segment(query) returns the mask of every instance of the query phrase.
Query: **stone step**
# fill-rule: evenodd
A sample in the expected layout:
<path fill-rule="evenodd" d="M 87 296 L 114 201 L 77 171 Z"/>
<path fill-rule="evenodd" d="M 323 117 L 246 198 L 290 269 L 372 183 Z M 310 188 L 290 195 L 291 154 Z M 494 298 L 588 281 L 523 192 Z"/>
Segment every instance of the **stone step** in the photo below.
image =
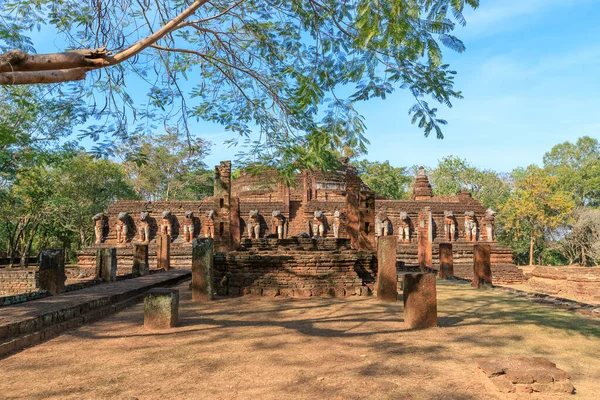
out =
<path fill-rule="evenodd" d="M 155 287 L 172 285 L 191 276 L 191 272 L 187 270 L 170 270 L 163 272 L 118 282 L 102 284 L 89 288 L 19 304 L 0 308 L 0 357 L 49 339 L 68 329 L 73 328 L 87 322 L 94 321 L 112 313 L 119 311 L 141 300 L 147 290 Z"/>

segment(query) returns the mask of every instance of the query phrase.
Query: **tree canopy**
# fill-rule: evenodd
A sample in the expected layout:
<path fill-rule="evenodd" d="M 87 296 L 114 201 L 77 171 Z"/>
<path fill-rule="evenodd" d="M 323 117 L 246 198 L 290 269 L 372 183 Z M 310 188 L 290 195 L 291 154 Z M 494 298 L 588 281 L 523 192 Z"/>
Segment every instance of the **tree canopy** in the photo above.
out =
<path fill-rule="evenodd" d="M 364 121 L 355 108 L 357 103 L 373 98 L 384 98 L 395 90 L 402 89 L 415 99 L 409 111 L 415 124 L 422 128 L 426 136 L 433 132 L 439 138 L 443 137 L 442 128 L 446 121 L 438 117 L 438 109 L 428 103 L 432 100 L 449 107 L 462 94 L 454 88 L 454 71 L 443 60 L 443 46 L 462 53 L 466 47 L 453 33 L 455 26 L 466 24 L 463 13 L 466 6 L 477 8 L 480 0 L 349 0 L 238 0 L 165 0 L 157 1 L 89 0 L 85 1 L 15 0 L 0 4 L 0 52 L 0 83 L 4 85 L 74 81 L 87 77 L 83 84 L 57 85 L 55 94 L 69 92 L 88 100 L 88 113 L 99 122 L 86 126 L 85 134 L 93 138 L 126 138 L 155 129 L 147 120 L 159 121 L 179 132 L 186 132 L 188 117 L 219 123 L 233 133 L 232 143 L 245 144 L 239 160 L 275 165 L 292 170 L 317 162 L 324 169 L 334 158 L 320 154 L 350 147 L 364 150 L 366 142 Z M 58 36 L 57 43 L 64 43 L 63 53 L 36 54 L 36 44 L 29 39 L 30 32 L 40 26 Z M 132 86 L 145 88 L 147 101 L 139 101 L 131 90 Z"/>

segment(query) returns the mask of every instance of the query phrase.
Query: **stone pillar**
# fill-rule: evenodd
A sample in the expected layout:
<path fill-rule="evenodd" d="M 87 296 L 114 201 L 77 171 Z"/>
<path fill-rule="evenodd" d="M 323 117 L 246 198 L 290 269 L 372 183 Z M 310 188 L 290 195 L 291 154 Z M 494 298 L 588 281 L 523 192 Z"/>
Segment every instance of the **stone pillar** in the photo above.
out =
<path fill-rule="evenodd" d="M 359 249 L 359 234 L 360 214 L 359 210 L 360 204 L 360 195 L 359 197 L 360 188 L 359 183 L 352 180 L 348 180 L 346 188 L 346 219 L 347 217 L 346 232 L 350 239 L 352 249 Z"/>
<path fill-rule="evenodd" d="M 240 220 L 241 222 L 239 197 L 232 197 L 231 199 L 230 212 L 231 210 L 230 219 L 230 233 L 231 237 L 230 242 L 231 246 L 230 250 L 235 251 L 240 247 L 241 243 L 241 227 Z"/>
<path fill-rule="evenodd" d="M 432 273 L 406 273 L 403 278 L 404 321 L 411 329 L 423 329 L 437 326 L 437 307 L 436 284 L 436 276 Z"/>
<path fill-rule="evenodd" d="M 146 292 L 144 300 L 144 328 L 151 330 L 158 329 L 166 329 L 175 327 L 178 323 L 178 314 L 179 292 L 177 289 L 155 288 Z"/>
<path fill-rule="evenodd" d="M 148 244 L 139 244 L 135 243 L 134 246 L 133 257 L 132 274 L 135 276 L 143 276 L 149 274 L 148 251 Z"/>
<path fill-rule="evenodd" d="M 192 280 L 191 285 L 192 301 L 197 302 L 206 302 L 213 299 L 213 290 L 214 252 L 214 244 L 212 239 L 205 239 L 201 240 L 194 240 L 193 246 L 192 265 Z"/>
<path fill-rule="evenodd" d="M 492 282 L 491 263 L 490 259 L 491 255 L 491 245 L 475 244 L 473 247 L 474 278 L 472 283 L 472 287 L 479 288 L 483 285 L 487 285 L 492 286 Z"/>
<path fill-rule="evenodd" d="M 215 208 L 217 216 L 215 220 L 215 246 L 218 252 L 224 252 L 230 250 L 231 242 L 230 232 L 231 218 L 231 161 L 223 161 L 215 168 L 214 193 L 213 197 L 215 202 Z"/>
<path fill-rule="evenodd" d="M 64 251 L 59 249 L 45 249 L 40 252 L 39 259 L 39 280 L 40 290 L 46 290 L 52 295 L 59 294 L 65 292 L 65 283 L 66 279 L 64 263 Z"/>
<path fill-rule="evenodd" d="M 96 257 L 96 278 L 104 281 L 105 282 L 112 282 L 116 281 L 117 269 L 117 252 L 116 248 L 103 248 L 97 250 Z"/>
<path fill-rule="evenodd" d="M 453 260 L 452 243 L 439 243 L 439 260 L 440 268 L 439 275 L 440 279 L 446 279 L 454 277 L 453 264 Z"/>
<path fill-rule="evenodd" d="M 418 237 L 418 258 L 420 270 L 425 271 L 432 268 L 433 261 L 432 250 L 433 233 L 432 228 L 433 228 L 431 208 L 429 207 L 424 207 L 418 214 L 418 223 L 417 227 Z"/>
<path fill-rule="evenodd" d="M 157 268 L 160 269 L 167 270 L 171 269 L 170 262 L 170 245 L 171 239 L 170 235 L 165 234 L 161 234 L 156 237 L 157 247 Z"/>
<path fill-rule="evenodd" d="M 396 302 L 398 297 L 397 284 L 396 255 L 397 240 L 396 236 L 383 236 L 378 239 L 377 252 L 378 269 L 377 282 L 377 296 L 379 300 L 390 302 Z"/>

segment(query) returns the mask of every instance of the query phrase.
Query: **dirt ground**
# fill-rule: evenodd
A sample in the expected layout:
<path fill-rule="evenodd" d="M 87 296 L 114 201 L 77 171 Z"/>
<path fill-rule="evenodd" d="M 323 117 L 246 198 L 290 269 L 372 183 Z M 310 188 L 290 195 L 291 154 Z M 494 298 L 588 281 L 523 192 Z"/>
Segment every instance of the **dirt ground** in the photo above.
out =
<path fill-rule="evenodd" d="M 386 304 L 371 298 L 330 299 L 288 299 L 242 298 L 217 300 L 208 304 L 191 304 L 187 283 L 180 285 L 180 327 L 159 332 L 148 332 L 143 329 L 143 308 L 140 304 L 93 324 L 69 331 L 50 341 L 26 350 L 0 361 L 0 398 L 108 399 L 236 399 L 241 398 L 276 399 L 515 399 L 508 395 L 497 395 L 486 392 L 475 372 L 475 360 L 481 357 L 500 357 L 517 355 L 546 357 L 571 374 L 577 395 L 557 398 L 600 399 L 600 320 L 534 303 L 527 299 L 497 291 L 472 289 L 466 284 L 438 282 L 439 328 L 420 331 L 408 330 L 402 322 L 402 303 Z M 523 395 L 519 398 L 547 399 L 556 397 Z"/>

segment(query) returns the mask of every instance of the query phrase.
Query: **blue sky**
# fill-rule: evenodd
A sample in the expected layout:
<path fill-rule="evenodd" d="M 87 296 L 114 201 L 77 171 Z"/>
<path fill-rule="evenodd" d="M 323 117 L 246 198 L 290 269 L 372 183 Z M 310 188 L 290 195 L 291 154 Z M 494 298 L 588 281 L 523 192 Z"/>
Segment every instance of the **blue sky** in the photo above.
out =
<path fill-rule="evenodd" d="M 600 7 L 600 0 L 482 0 L 480 8 L 466 13 L 467 27 L 457 29 L 456 33 L 466 44 L 468 50 L 460 55 L 447 50 L 445 60 L 458 72 L 456 85 L 463 93 L 464 99 L 455 101 L 452 109 L 440 108 L 440 116 L 449 121 L 444 131 L 445 139 L 425 138 L 420 130 L 411 124 L 407 113 L 412 101 L 407 93 L 398 91 L 384 101 L 376 100 L 360 104 L 358 108 L 366 120 L 367 136 L 370 141 L 368 160 L 388 161 L 394 166 L 410 166 L 418 164 L 433 166 L 444 156 L 455 155 L 466 159 L 478 167 L 507 172 L 516 167 L 542 162 L 543 154 L 556 144 L 586 135 L 600 139 Z M 232 158 L 236 151 L 221 144 L 231 136 L 217 127 L 199 126 L 199 133 L 215 143 L 207 165 L 212 165 L 225 158 Z"/>
<path fill-rule="evenodd" d="M 506 172 L 516 167 L 542 162 L 543 154 L 556 144 L 586 135 L 600 139 L 600 18 L 600 0 L 481 0 L 480 9 L 466 12 L 467 26 L 458 28 L 455 33 L 466 45 L 467 51 L 461 55 L 447 49 L 445 59 L 457 72 L 456 87 L 463 92 L 464 99 L 455 101 L 452 110 L 441 106 L 439 115 L 450 123 L 444 128 L 445 139 L 425 138 L 419 128 L 410 124 L 408 109 L 413 103 L 409 94 L 400 90 L 384 100 L 374 100 L 359 104 L 357 108 L 366 119 L 367 137 L 371 143 L 366 159 L 389 162 L 396 166 L 426 165 L 435 166 L 440 158 L 450 155 L 465 158 L 476 166 Z M 223 142 L 233 136 L 218 125 L 192 122 L 192 131 L 214 143 L 211 153 L 205 160 L 210 167 L 222 160 L 235 158 L 236 149 L 227 147 Z M 52 47 L 60 48 L 60 44 L 45 42 Z"/>

